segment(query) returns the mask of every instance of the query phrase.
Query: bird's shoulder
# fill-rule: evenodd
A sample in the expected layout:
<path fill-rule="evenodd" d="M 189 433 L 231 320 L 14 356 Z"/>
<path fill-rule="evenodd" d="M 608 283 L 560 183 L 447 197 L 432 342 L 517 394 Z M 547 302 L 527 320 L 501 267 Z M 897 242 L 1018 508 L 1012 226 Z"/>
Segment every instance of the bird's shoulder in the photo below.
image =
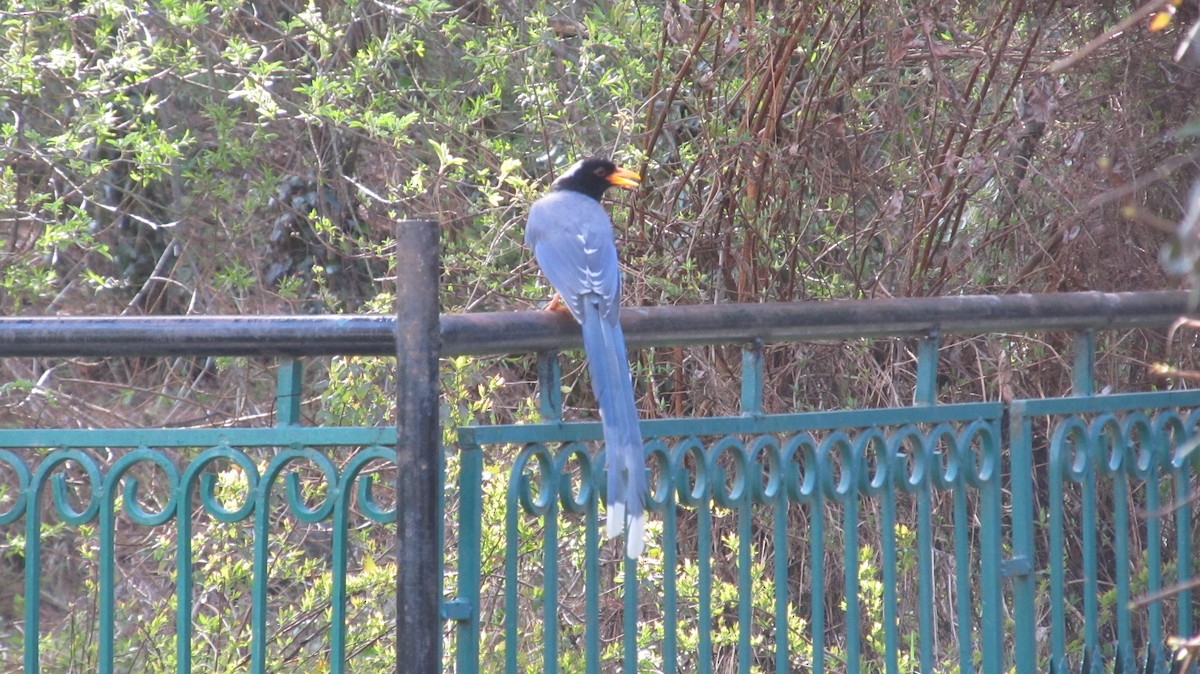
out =
<path fill-rule="evenodd" d="M 560 226 L 574 223 L 587 224 L 610 224 L 610 219 L 600 202 L 588 196 L 568 190 L 559 190 L 545 195 L 533 203 L 530 210 L 530 218 L 546 219 L 548 221 L 557 221 Z"/>
<path fill-rule="evenodd" d="M 609 216 L 600 203 L 591 197 L 570 190 L 553 191 L 540 198 L 531 205 L 529 212 L 526 239 L 530 241 L 558 234 L 585 234 L 589 239 L 595 236 L 603 236 L 611 232 L 612 225 Z"/>

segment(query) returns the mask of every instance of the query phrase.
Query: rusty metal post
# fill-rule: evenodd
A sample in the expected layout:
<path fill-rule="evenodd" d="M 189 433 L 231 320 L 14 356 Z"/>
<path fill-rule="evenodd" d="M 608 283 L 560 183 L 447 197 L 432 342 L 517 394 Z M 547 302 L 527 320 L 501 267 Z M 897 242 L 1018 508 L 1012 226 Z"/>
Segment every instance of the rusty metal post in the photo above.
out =
<path fill-rule="evenodd" d="M 438 422 L 438 362 L 440 346 L 439 311 L 440 249 L 438 222 L 410 220 L 398 222 L 396 263 L 398 281 L 396 307 L 397 399 L 398 419 L 397 442 L 397 522 L 398 538 L 397 603 L 397 674 L 432 674 L 441 670 L 440 655 L 441 620 L 440 615 L 441 580 L 439 526 L 440 448 Z"/>

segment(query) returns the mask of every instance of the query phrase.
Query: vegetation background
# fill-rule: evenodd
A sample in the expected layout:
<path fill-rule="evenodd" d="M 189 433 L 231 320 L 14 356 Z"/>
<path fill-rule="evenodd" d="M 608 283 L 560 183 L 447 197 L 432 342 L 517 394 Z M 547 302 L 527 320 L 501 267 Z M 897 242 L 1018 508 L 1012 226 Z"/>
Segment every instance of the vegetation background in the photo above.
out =
<path fill-rule="evenodd" d="M 1171 57 L 1197 13 L 1185 2 L 1164 31 L 1138 23 L 1056 74 L 1049 67 L 1128 16 L 1134 8 L 1116 0 L 878 1 L 677 0 L 586 2 L 450 0 L 66 0 L 9 1 L 0 8 L 0 311 L 6 315 L 147 315 L 389 312 L 394 298 L 394 222 L 405 217 L 434 217 L 444 225 L 444 310 L 451 313 L 539 307 L 549 293 L 521 243 L 526 207 L 567 164 L 585 154 L 607 154 L 644 174 L 643 188 L 612 205 L 625 269 L 625 303 L 649 305 L 810 300 L 986 293 L 1149 290 L 1174 286 L 1159 264 L 1159 250 L 1181 217 L 1200 154 L 1194 133 L 1200 69 Z M 248 359 L 5 360 L 0 363 L 0 424 L 11 427 L 89 428 L 273 423 L 271 363 Z M 913 345 L 887 341 L 769 346 L 766 411 L 902 405 L 912 401 Z M 962 338 L 944 344 L 940 397 L 957 401 L 1063 395 L 1071 385 L 1067 335 Z M 644 416 L 715 415 L 737 410 L 739 361 L 734 349 L 682 348 L 638 354 L 639 405 Z M 533 361 L 453 359 L 445 364 L 446 424 L 499 422 L 534 418 Z M 391 421 L 387 362 L 333 358 L 310 369 L 306 417 L 314 423 L 371 424 Z M 88 583 L 86 531 L 59 528 L 46 533 L 46 558 L 47 624 L 64 663 L 88 662 L 87 614 L 67 590 Z M 1160 332 L 1103 335 L 1097 386 L 1127 392 L 1159 386 L 1146 366 L 1163 358 L 1184 359 Z M 369 598 L 389 594 L 387 532 L 362 536 L 359 657 L 388 659 L 387 608 Z M 163 587 L 144 586 L 122 599 L 126 610 L 145 619 L 125 631 L 125 658 L 147 671 L 171 667 L 171 655 L 147 644 L 166 628 Z M 206 669 L 236 668 L 244 634 L 234 577 L 217 580 L 212 591 L 229 593 L 206 617 L 231 646 L 213 643 Z M 320 614 L 320 565 L 309 552 L 279 552 L 297 602 L 296 626 Z M 0 626 L 20 616 L 21 538 L 7 529 L 0 540 Z M 234 560 L 248 533 L 215 524 L 204 530 L 215 566 Z M 294 669 L 319 656 L 310 633 L 296 627 L 272 657 Z M 590 404 L 577 362 L 565 372 L 572 414 L 586 414 Z M 130 577 L 160 569 L 161 553 L 130 554 Z M 286 535 L 320 552 L 319 533 L 298 527 Z M 150 534 L 129 528 L 130 549 L 147 547 Z M 509 455 L 487 457 L 498 474 Z"/>

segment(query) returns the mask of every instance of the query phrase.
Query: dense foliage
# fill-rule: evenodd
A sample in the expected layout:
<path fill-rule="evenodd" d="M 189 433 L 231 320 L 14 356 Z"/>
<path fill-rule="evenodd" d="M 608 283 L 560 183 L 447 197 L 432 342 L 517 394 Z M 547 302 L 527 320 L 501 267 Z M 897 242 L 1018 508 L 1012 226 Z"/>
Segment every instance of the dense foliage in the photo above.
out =
<path fill-rule="evenodd" d="M 549 294 L 520 243 L 525 209 L 554 174 L 581 154 L 609 154 L 645 175 L 642 190 L 614 205 L 629 304 L 671 304 L 1084 290 L 1145 290 L 1170 286 L 1157 263 L 1164 234 L 1151 225 L 1178 222 L 1198 151 L 1193 137 L 1177 133 L 1194 113 L 1200 74 L 1169 58 L 1188 23 L 1187 9 L 1166 31 L 1129 30 L 1054 76 L 1046 68 L 1121 19 L 1126 5 L 1108 0 L 966 3 L 911 0 L 896 2 L 619 2 L 300 0 L 246 3 L 229 0 L 39 0 L 0 9 L 0 311 L 7 315 L 314 313 L 391 310 L 396 220 L 431 217 L 444 224 L 444 309 L 453 312 L 535 307 Z M 13 426 L 92 427 L 271 423 L 268 364 L 240 358 L 202 361 L 3 362 L 0 380 L 0 423 Z M 914 366 L 909 344 L 886 342 L 770 347 L 766 404 L 769 411 L 908 403 Z M 1063 337 L 950 342 L 942 396 L 954 400 L 1062 394 L 1070 383 Z M 645 416 L 725 413 L 735 408 L 737 355 L 715 348 L 639 354 L 640 405 Z M 533 418 L 531 360 L 454 360 L 444 365 L 448 424 Z M 322 423 L 374 423 L 391 416 L 385 363 L 338 358 L 309 374 L 318 390 L 305 412 Z M 1098 368 L 1102 386 L 1139 391 L 1153 385 L 1143 365 L 1163 357 L 1164 339 L 1140 334 L 1115 336 Z M 367 542 L 361 561 L 386 555 L 386 537 Z M 212 529 L 215 549 L 236 550 L 236 535 Z M 0 589 L 0 619 L 13 615 L 13 594 Z M 9 560 L 19 556 L 12 538 L 0 542 Z M 568 402 L 587 408 L 586 386 Z"/>

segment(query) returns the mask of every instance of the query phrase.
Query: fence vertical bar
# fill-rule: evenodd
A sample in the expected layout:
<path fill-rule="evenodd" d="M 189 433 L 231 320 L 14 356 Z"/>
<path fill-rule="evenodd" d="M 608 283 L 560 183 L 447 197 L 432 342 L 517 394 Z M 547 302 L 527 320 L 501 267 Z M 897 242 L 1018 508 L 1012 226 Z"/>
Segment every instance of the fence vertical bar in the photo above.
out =
<path fill-rule="evenodd" d="M 303 364 L 301 360 L 294 358 L 284 358 L 279 362 L 277 376 L 276 413 L 276 425 L 280 426 L 297 425 L 301 424 L 301 405 Z"/>
<path fill-rule="evenodd" d="M 593 484 L 586 507 L 585 538 L 585 606 L 587 613 L 585 617 L 585 671 L 589 674 L 598 674 L 601 665 L 600 636 L 600 569 L 599 556 L 600 544 L 598 507 L 599 509 L 599 486 L 604 476 L 600 470 L 593 474 Z"/>
<path fill-rule="evenodd" d="M 811 661 L 812 674 L 824 674 L 826 653 L 825 648 L 826 639 L 825 630 L 824 556 L 825 552 L 824 527 L 824 509 L 823 490 L 818 486 L 812 489 L 808 512 L 809 550 L 809 559 L 812 567 L 811 576 L 814 580 L 811 586 L 810 603 L 810 633 L 812 646 Z M 823 462 L 824 456 L 819 453 L 812 465 L 806 466 L 806 470 L 816 471 Z"/>
<path fill-rule="evenodd" d="M 40 532 L 41 517 L 40 508 L 40 497 L 44 482 L 43 468 L 39 466 L 32 480 L 25 480 L 28 488 L 21 496 L 25 501 L 25 514 L 26 522 L 24 558 L 24 595 L 25 599 L 24 614 L 25 626 L 24 653 L 24 671 L 28 674 L 37 674 L 39 670 L 40 614 L 40 587 L 41 555 Z"/>
<path fill-rule="evenodd" d="M 1048 519 L 1048 553 L 1050 564 L 1050 593 L 1051 647 L 1050 674 L 1064 674 L 1069 670 L 1065 655 L 1065 615 L 1066 599 L 1064 559 L 1064 522 L 1063 509 L 1060 504 L 1065 503 L 1064 464 L 1060 438 L 1052 438 L 1049 450 L 1048 483 L 1048 501 L 1050 505 Z"/>
<path fill-rule="evenodd" d="M 933 633 L 934 626 L 933 593 L 932 480 L 926 479 L 917 489 L 918 521 L 917 526 L 918 566 L 919 581 L 918 590 L 920 634 L 919 659 L 921 671 L 933 671 Z M 914 397 L 914 406 L 936 405 L 937 386 L 938 352 L 940 345 L 940 333 L 934 330 L 920 340 L 918 347 L 917 373 Z M 929 458 L 936 462 L 936 446 L 929 449 Z"/>
<path fill-rule="evenodd" d="M 1192 520 L 1190 507 L 1180 507 L 1175 509 L 1176 549 L 1176 581 L 1186 588 L 1192 576 L 1192 562 L 1191 557 L 1194 553 L 1192 545 Z M 1193 635 L 1192 614 L 1192 591 L 1188 589 L 1182 589 L 1175 598 L 1177 609 L 1177 633 L 1181 635 Z M 1191 496 L 1191 489 L 1187 459 L 1176 459 L 1174 463 L 1175 479 L 1175 503 L 1188 503 Z"/>
<path fill-rule="evenodd" d="M 351 507 L 350 500 L 352 491 L 348 473 L 343 473 L 341 477 L 340 492 L 335 500 L 330 522 L 331 531 L 331 612 L 329 672 L 333 674 L 343 674 L 347 669 L 346 664 L 347 651 L 346 647 L 347 589 L 347 554 Z"/>
<path fill-rule="evenodd" d="M 547 351 L 538 353 L 538 376 L 539 414 L 543 422 L 562 421 L 563 400 L 561 381 L 561 366 L 559 362 L 557 352 L 551 351 Z"/>
<path fill-rule="evenodd" d="M 518 575 L 518 555 L 520 547 L 519 524 L 521 506 L 518 494 L 523 486 L 520 482 L 528 478 L 514 468 L 510 473 L 510 483 L 507 490 L 505 514 L 504 581 L 504 599 L 505 665 L 504 670 L 506 674 L 515 674 L 518 670 L 518 594 L 519 590 Z"/>
<path fill-rule="evenodd" d="M 456 671 L 460 674 L 479 674 L 479 614 L 482 530 L 481 526 L 483 457 L 481 447 L 472 440 L 461 442 L 459 477 L 458 591 L 459 599 L 467 602 L 470 607 L 469 617 L 458 624 L 456 643 Z"/>
<path fill-rule="evenodd" d="M 264 476 L 252 497 L 255 503 L 254 510 L 254 529 L 256 533 L 252 546 L 252 577 L 251 642 L 250 671 L 254 674 L 266 674 L 267 611 L 269 563 L 270 494 L 272 482 L 269 477 Z M 269 468 L 266 475 L 271 475 Z"/>
<path fill-rule="evenodd" d="M 105 480 L 100 496 L 101 508 L 99 513 L 98 530 L 99 537 L 98 564 L 98 615 L 99 619 L 98 642 L 98 671 L 104 674 L 112 674 L 114 665 L 114 612 L 115 592 L 114 588 L 115 576 L 115 516 L 116 500 L 110 490 L 115 491 L 118 486 L 115 481 Z"/>
<path fill-rule="evenodd" d="M 1095 335 L 1093 330 L 1085 330 L 1075 334 L 1072 376 L 1072 396 L 1091 396 L 1094 392 L 1095 346 Z"/>
<path fill-rule="evenodd" d="M 678 504 L 677 495 L 681 491 L 676 481 L 686 483 L 684 477 L 677 472 L 671 456 L 680 450 L 668 454 L 668 459 L 664 463 L 659 479 L 665 486 L 663 521 L 663 622 L 664 633 L 662 649 L 663 655 L 663 674 L 678 674 L 678 591 L 677 587 L 678 559 Z"/>
<path fill-rule="evenodd" d="M 992 424 L 991 429 L 995 433 L 989 433 L 981 437 L 982 446 L 980 456 L 981 464 L 976 468 L 979 472 L 978 517 L 981 523 L 979 550 L 980 556 L 980 600 L 982 604 L 980 626 L 983 661 L 981 670 L 986 674 L 999 674 L 1007 669 L 1004 659 L 1003 647 L 1002 582 L 1000 568 L 1002 552 L 1002 518 L 1001 449 L 998 445 L 998 429 Z"/>
<path fill-rule="evenodd" d="M 1075 451 L 1087 451 L 1086 467 L 1081 484 L 1081 523 L 1083 590 L 1085 659 L 1090 658 L 1093 665 L 1101 662 L 1099 648 L 1099 604 L 1100 590 L 1098 568 L 1099 523 L 1097 490 L 1098 486 L 1100 452 L 1088 447 L 1085 439 L 1083 447 Z"/>
<path fill-rule="evenodd" d="M 789 494 L 785 485 L 780 483 L 773 506 L 773 519 L 774 575 L 776 672 L 784 673 L 790 671 L 789 660 L 789 640 L 788 611 L 789 593 L 788 580 L 789 552 L 788 529 Z M 785 472 L 783 465 L 776 467 L 781 473 Z"/>
<path fill-rule="evenodd" d="M 936 403 L 937 391 L 938 350 L 940 346 L 940 334 L 936 331 L 931 331 L 928 335 L 920 340 L 918 350 L 917 375 L 914 399 L 914 405 L 932 405 Z"/>
<path fill-rule="evenodd" d="M 624 654 L 624 674 L 638 674 L 638 652 L 637 633 L 639 594 L 639 585 L 637 567 L 638 561 L 626 555 L 623 544 L 620 548 L 620 557 L 623 561 L 623 585 L 624 596 L 623 633 L 622 637 Z"/>
<path fill-rule="evenodd" d="M 1169 455 L 1169 448 L 1164 427 L 1157 427 L 1152 433 L 1152 457 L 1144 484 L 1145 504 L 1145 511 L 1156 515 L 1146 517 L 1146 539 L 1150 541 L 1162 541 L 1162 515 L 1160 511 L 1161 468 Z M 1162 601 L 1151 602 L 1146 608 L 1148 615 L 1148 629 L 1146 662 L 1152 662 L 1156 668 L 1163 662 L 1161 646 L 1164 642 L 1162 619 Z M 1154 544 L 1147 547 L 1147 581 L 1146 594 L 1152 596 L 1157 594 L 1161 588 L 1162 569 L 1161 544 Z"/>
<path fill-rule="evenodd" d="M 855 674 L 862 671 L 862 657 L 861 650 L 862 638 L 859 573 L 860 569 L 858 530 L 859 526 L 859 506 L 856 479 L 856 475 L 851 480 L 842 503 L 843 517 L 844 592 L 846 635 L 846 671 Z M 842 456 L 844 462 L 840 469 L 847 472 L 856 470 L 851 451 Z"/>
<path fill-rule="evenodd" d="M 925 672 L 933 671 L 933 648 L 934 622 L 933 589 L 934 580 L 933 569 L 932 506 L 932 478 L 925 478 L 916 489 L 917 509 L 918 587 L 920 638 L 919 655 L 920 671 Z M 923 460 L 937 461 L 931 447 L 928 453 L 923 453 Z"/>
<path fill-rule="evenodd" d="M 698 640 L 699 644 L 699 674 L 713 674 L 712 625 L 712 571 L 711 566 L 712 554 L 712 499 L 707 496 L 696 505 L 697 521 L 697 553 L 699 604 Z"/>
<path fill-rule="evenodd" d="M 752 534 L 752 515 L 753 501 L 748 479 L 741 499 L 734 506 L 737 510 L 738 550 L 738 588 L 740 600 L 738 606 L 738 674 L 750 674 L 752 658 L 751 632 L 753 625 L 753 617 L 751 613 L 751 602 L 745 599 L 752 596 L 751 560 Z M 748 462 L 748 468 L 755 465 L 752 458 Z"/>
<path fill-rule="evenodd" d="M 1011 515 L 1011 547 L 1014 560 L 1023 560 L 1028 566 L 1025 572 L 1013 575 L 1012 580 L 1014 609 L 1013 636 L 1016 674 L 1036 674 L 1036 625 L 1035 582 L 1030 568 L 1034 558 L 1033 515 L 1032 421 L 1025 413 L 1024 403 L 1015 400 L 1009 408 L 1009 431 L 1010 445 L 1007 453 L 1010 465 Z"/>
<path fill-rule="evenodd" d="M 1123 464 L 1112 473 L 1113 515 L 1116 591 L 1116 604 L 1114 608 L 1117 615 L 1117 656 L 1118 666 L 1125 671 L 1135 671 L 1130 610 L 1129 532 L 1128 473 Z M 1118 447 L 1125 461 L 1135 460 L 1130 458 L 1124 447 Z"/>
<path fill-rule="evenodd" d="M 439 480 L 438 389 L 440 243 L 438 222 L 424 220 L 399 221 L 396 232 L 396 266 L 404 272 L 398 275 L 396 338 L 397 368 L 397 635 L 397 672 L 401 674 L 426 674 L 440 670 L 440 619 L 441 571 L 439 567 L 437 495 Z"/>
<path fill-rule="evenodd" d="M 192 610 L 193 605 L 192 592 L 194 582 L 192 556 L 192 534 L 191 479 L 187 473 L 180 479 L 176 503 L 176 520 L 177 524 L 176 543 L 176 674 L 191 674 Z"/>
<path fill-rule="evenodd" d="M 897 580 L 897 555 L 894 471 L 899 468 L 893 457 L 886 454 L 889 450 L 885 447 L 880 450 L 885 453 L 881 461 L 886 461 L 888 465 L 884 468 L 885 483 L 879 495 L 880 506 L 881 548 L 881 573 L 883 585 L 883 610 L 885 642 L 885 674 L 899 674 L 898 666 L 899 650 Z"/>
<path fill-rule="evenodd" d="M 543 474 L 544 485 L 551 495 L 547 499 L 542 533 L 543 565 L 542 601 L 544 642 L 543 649 L 543 671 L 547 674 L 556 674 L 559 670 L 559 620 L 558 616 L 559 596 L 558 572 L 559 568 L 558 545 L 558 502 L 556 484 L 558 478 L 561 474 L 557 469 L 550 475 Z"/>
<path fill-rule="evenodd" d="M 762 414 L 763 410 L 763 384 L 764 370 L 763 343 L 761 339 L 756 339 L 752 344 L 743 348 L 742 353 L 741 410 L 742 415 Z"/>
<path fill-rule="evenodd" d="M 967 494 L 968 484 L 961 472 L 951 487 L 951 495 L 953 516 L 954 560 L 956 584 L 955 593 L 956 617 L 958 625 L 959 674 L 972 674 L 974 670 L 974 662 L 975 651 L 972 643 L 975 632 L 972 628 L 974 605 L 972 595 L 970 533 L 968 529 L 968 504 Z M 949 451 L 953 452 L 956 448 L 951 447 Z M 971 524 L 978 520 L 972 520 Z"/>

